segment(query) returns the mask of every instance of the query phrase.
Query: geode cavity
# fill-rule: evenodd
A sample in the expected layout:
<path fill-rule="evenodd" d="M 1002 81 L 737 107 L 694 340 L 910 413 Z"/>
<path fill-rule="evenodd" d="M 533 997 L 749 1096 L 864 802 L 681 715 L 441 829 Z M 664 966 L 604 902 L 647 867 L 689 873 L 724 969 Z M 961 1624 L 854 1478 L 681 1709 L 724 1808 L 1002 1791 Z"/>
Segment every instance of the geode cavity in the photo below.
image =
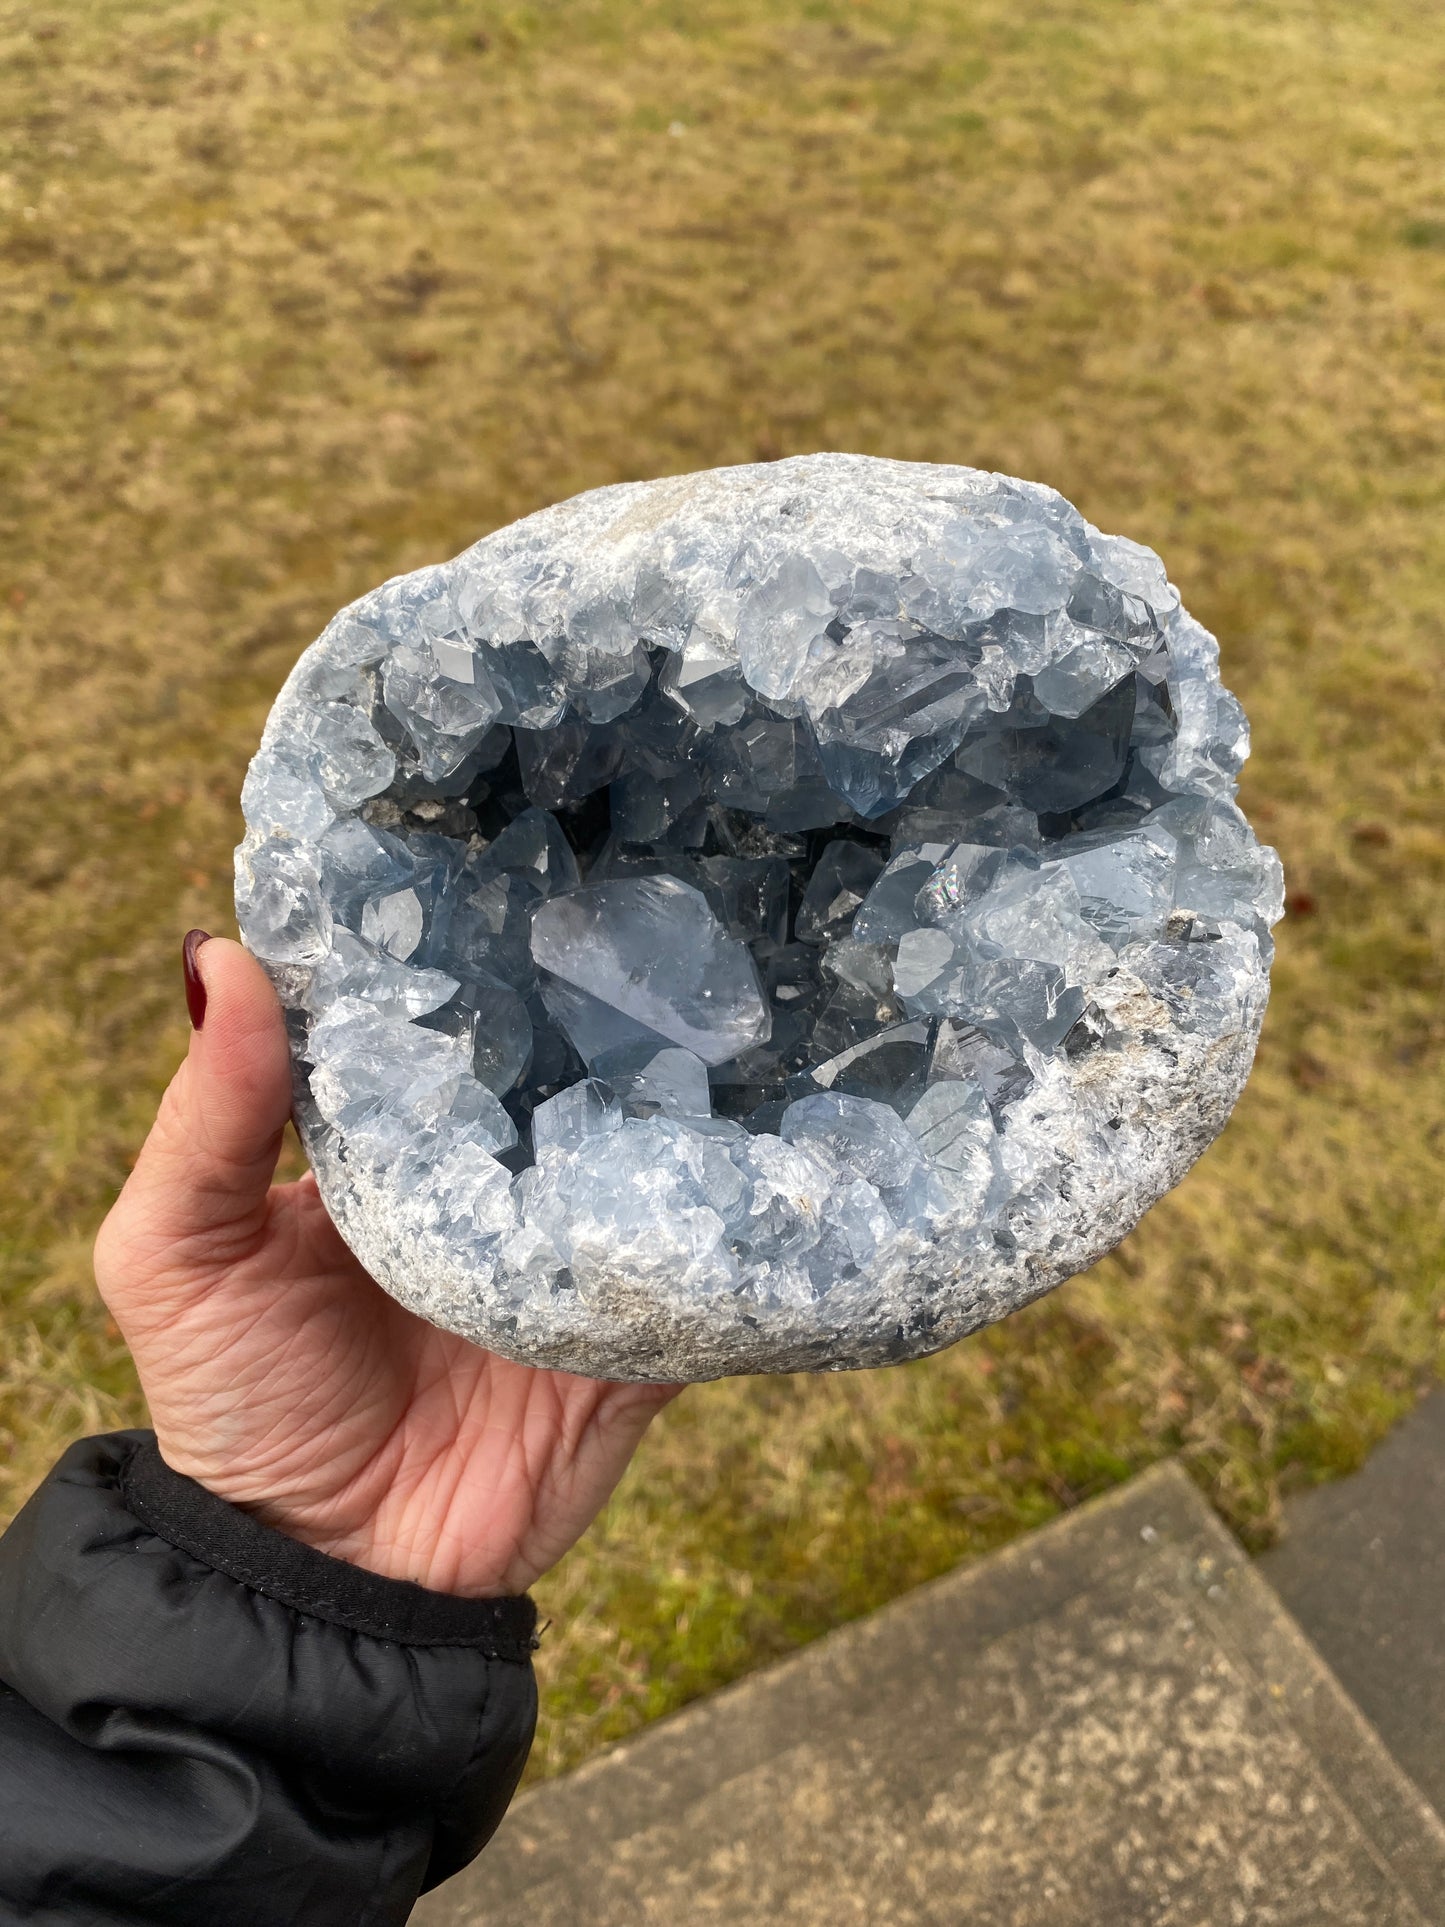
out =
<path fill-rule="evenodd" d="M 242 795 L 248 828 L 237 858 L 238 919 L 289 1007 L 300 1129 L 328 1208 L 363 1264 L 405 1305 L 514 1359 L 605 1377 L 659 1379 L 876 1365 L 933 1351 L 1043 1292 L 1112 1247 L 1219 1132 L 1247 1075 L 1262 1015 L 1282 876 L 1232 800 L 1248 728 L 1218 675 L 1216 642 L 1187 614 L 1151 551 L 1095 529 L 1051 489 L 971 470 L 827 455 L 599 489 L 492 534 L 453 562 L 395 579 L 341 612 L 299 662 L 276 703 Z"/>

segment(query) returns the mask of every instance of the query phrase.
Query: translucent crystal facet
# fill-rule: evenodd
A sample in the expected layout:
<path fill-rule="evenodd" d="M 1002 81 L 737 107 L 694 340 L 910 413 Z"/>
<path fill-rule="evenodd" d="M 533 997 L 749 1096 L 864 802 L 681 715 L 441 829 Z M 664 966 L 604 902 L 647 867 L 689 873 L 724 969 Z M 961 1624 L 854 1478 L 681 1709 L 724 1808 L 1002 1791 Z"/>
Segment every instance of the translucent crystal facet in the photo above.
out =
<path fill-rule="evenodd" d="M 706 1063 L 720 1063 L 767 1039 L 771 1026 L 756 967 L 745 943 L 727 933 L 700 892 L 670 876 L 616 880 L 579 889 L 539 905 L 532 918 L 531 948 L 538 967 L 661 1036 L 696 1052 Z"/>
<path fill-rule="evenodd" d="M 930 1350 L 1065 1277 L 1115 1241 L 1220 1128 L 1246 1072 L 1263 1009 L 1282 875 L 1233 800 L 1248 725 L 1219 678 L 1217 643 L 1186 612 L 1152 552 L 1094 528 L 1050 489 L 972 470 L 823 456 L 597 491 L 493 534 L 452 562 L 396 579 L 341 613 L 297 665 L 246 779 L 236 873 L 241 930 L 289 1005 L 300 1127 L 330 1209 L 366 1264 L 407 1304 L 516 1358 L 608 1376 L 660 1378 L 877 1363 Z"/>

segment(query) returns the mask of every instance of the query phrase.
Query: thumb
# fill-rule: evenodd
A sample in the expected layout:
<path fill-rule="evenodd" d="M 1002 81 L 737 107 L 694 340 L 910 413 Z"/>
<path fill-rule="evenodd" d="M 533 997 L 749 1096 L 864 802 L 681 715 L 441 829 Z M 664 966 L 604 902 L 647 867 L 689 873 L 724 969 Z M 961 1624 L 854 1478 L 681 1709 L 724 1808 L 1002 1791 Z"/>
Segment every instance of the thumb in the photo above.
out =
<path fill-rule="evenodd" d="M 277 995 L 259 964 L 237 943 L 193 933 L 187 940 L 188 994 L 194 1026 L 188 1054 L 165 1093 L 155 1123 L 96 1246 L 97 1273 L 105 1296 L 157 1270 L 194 1269 L 234 1261 L 260 1233 L 266 1221 L 267 1199 L 291 1105 L 290 1063 L 284 1020 Z"/>

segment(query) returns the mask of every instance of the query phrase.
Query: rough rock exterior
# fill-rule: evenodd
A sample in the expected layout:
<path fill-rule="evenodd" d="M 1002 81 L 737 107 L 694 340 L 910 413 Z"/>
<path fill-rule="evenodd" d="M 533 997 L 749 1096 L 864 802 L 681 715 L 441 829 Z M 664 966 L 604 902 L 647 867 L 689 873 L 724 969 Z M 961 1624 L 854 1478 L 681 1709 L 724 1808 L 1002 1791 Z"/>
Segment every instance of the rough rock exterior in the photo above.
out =
<path fill-rule="evenodd" d="M 1222 1127 L 1248 1073 L 1263 1012 L 1282 875 L 1233 802 L 1248 727 L 1219 678 L 1216 642 L 1186 614 L 1153 553 L 1093 529 L 1053 490 L 972 470 L 829 454 L 592 491 L 493 534 L 452 562 L 395 579 L 341 612 L 301 659 L 277 701 L 242 795 L 248 828 L 236 860 L 240 927 L 289 1006 L 300 1130 L 331 1214 L 369 1271 L 416 1312 L 516 1359 L 610 1378 L 699 1379 L 739 1371 L 858 1368 L 931 1352 L 1038 1295 L 1102 1255 L 1178 1179 Z"/>

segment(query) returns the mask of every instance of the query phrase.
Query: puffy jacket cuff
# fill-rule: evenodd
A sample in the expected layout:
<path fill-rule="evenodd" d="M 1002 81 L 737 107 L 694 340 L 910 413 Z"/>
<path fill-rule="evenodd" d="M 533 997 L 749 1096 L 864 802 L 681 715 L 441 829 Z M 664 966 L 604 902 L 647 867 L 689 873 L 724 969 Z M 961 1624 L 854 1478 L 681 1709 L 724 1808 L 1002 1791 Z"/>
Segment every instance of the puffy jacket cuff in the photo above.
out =
<path fill-rule="evenodd" d="M 151 1433 L 128 1435 L 138 1441 L 118 1471 L 121 1495 L 131 1515 L 152 1533 L 206 1565 L 288 1608 L 370 1637 L 411 1645 L 471 1647 L 488 1657 L 519 1662 L 528 1660 L 536 1645 L 537 1610 L 529 1597 L 462 1598 L 369 1572 L 299 1542 L 222 1499 L 192 1479 L 168 1467 Z"/>
<path fill-rule="evenodd" d="M 296 1542 L 165 1466 L 150 1432 L 123 1432 L 76 1442 L 0 1537 L 0 1927 L 23 1920 L 47 1927 L 202 1927 L 243 1918 L 249 1927 L 400 1927 L 419 1892 L 466 1864 L 495 1829 L 520 1776 L 535 1725 L 534 1608 L 528 1598 L 462 1599 L 369 1573 Z"/>

